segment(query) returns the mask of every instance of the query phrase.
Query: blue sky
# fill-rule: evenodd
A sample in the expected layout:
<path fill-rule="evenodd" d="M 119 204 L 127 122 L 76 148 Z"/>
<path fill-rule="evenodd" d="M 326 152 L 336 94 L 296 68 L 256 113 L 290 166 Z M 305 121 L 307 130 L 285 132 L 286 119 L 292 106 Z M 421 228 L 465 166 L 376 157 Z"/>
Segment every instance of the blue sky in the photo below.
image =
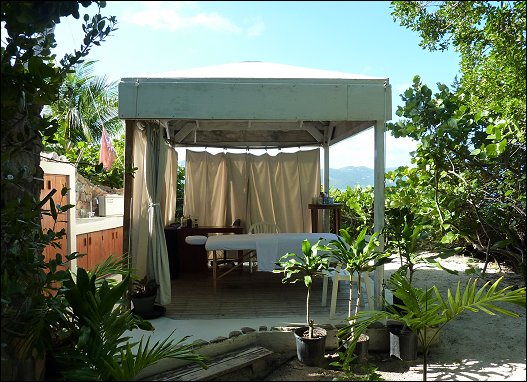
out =
<path fill-rule="evenodd" d="M 395 111 L 402 102 L 399 95 L 410 86 L 414 75 L 418 74 L 435 91 L 437 81 L 450 86 L 459 71 L 457 52 L 429 52 L 420 48 L 418 35 L 393 21 L 389 2 L 382 1 L 322 2 L 317 1 L 303 2 L 225 2 L 221 1 L 191 2 L 144 2 L 108 1 L 103 14 L 117 16 L 118 29 L 100 46 L 92 48 L 88 59 L 97 60 L 96 73 L 117 81 L 121 78 L 175 70 L 245 61 L 262 61 L 388 78 L 392 86 L 392 120 L 396 119 Z M 373 129 L 330 147 L 330 167 L 361 166 L 373 167 Z M 64 52 L 77 48 L 82 38 L 80 23 L 71 18 L 62 20 L 56 29 L 57 57 L 61 58 Z M 409 152 L 415 149 L 415 143 L 408 139 L 396 139 L 386 134 L 386 167 L 410 164 Z M 88 10 L 81 7 L 80 13 L 94 14 L 95 9 L 92 5 Z M 183 151 L 179 150 L 179 160 L 184 159 Z"/>

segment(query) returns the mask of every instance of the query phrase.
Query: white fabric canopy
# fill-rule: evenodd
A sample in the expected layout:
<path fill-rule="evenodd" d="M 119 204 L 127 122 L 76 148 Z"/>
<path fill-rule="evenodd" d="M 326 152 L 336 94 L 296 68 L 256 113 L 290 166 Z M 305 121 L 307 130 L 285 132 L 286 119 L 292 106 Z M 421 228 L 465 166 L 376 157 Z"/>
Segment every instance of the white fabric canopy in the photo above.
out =
<path fill-rule="evenodd" d="M 211 154 L 207 152 L 198 152 L 187 150 L 186 159 L 184 214 L 198 219 L 199 224 L 215 226 L 231 225 L 234 220 L 240 218 L 246 230 L 253 222 L 262 221 L 276 223 L 282 232 L 311 232 L 311 220 L 308 205 L 320 192 L 320 153 L 318 149 L 287 153 L 280 153 L 275 156 L 266 154 L 258 156 L 248 153 L 243 154 L 227 153 Z"/>

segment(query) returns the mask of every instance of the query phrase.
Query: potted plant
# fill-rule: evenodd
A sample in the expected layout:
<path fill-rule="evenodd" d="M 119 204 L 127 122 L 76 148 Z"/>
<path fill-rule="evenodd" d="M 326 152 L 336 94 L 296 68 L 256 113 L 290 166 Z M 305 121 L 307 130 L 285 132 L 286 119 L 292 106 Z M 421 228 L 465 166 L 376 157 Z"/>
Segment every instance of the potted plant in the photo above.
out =
<path fill-rule="evenodd" d="M 433 252 L 427 252 L 419 250 L 421 243 L 427 238 L 426 225 L 418 223 L 414 218 L 413 214 L 406 208 L 401 208 L 399 214 L 395 214 L 389 229 L 390 240 L 388 242 L 388 247 L 399 256 L 400 262 L 400 266 L 393 276 L 388 281 L 386 285 L 392 293 L 393 298 L 392 303 L 388 308 L 401 312 L 407 310 L 404 302 L 395 291 L 396 288 L 391 281 L 399 277 L 406 277 L 409 284 L 412 284 L 413 278 L 416 271 L 422 265 L 435 267 L 446 271 L 452 274 L 457 274 L 458 272 L 447 268 L 440 264 L 438 260 L 447 258 L 458 252 L 462 247 L 446 248 L 441 249 L 439 253 Z M 417 358 L 418 341 L 417 334 L 401 323 L 395 323 L 388 326 L 390 334 L 390 355 L 394 355 L 403 360 L 413 360 Z M 432 332 L 437 328 L 428 328 Z"/>
<path fill-rule="evenodd" d="M 155 305 L 159 284 L 157 284 L 155 279 L 151 279 L 146 275 L 141 279 L 137 279 L 133 280 L 130 296 L 134 307 L 133 312 L 145 319 L 150 319 L 158 317 L 164 313 L 163 307 Z"/>
<path fill-rule="evenodd" d="M 306 238 L 302 243 L 302 249 L 303 255 L 298 255 L 295 253 L 285 253 L 276 264 L 282 268 L 274 270 L 273 273 L 284 273 L 283 282 L 295 283 L 302 279 L 307 289 L 306 308 L 306 326 L 295 329 L 294 334 L 296 339 L 297 353 L 298 360 L 303 363 L 310 366 L 318 366 L 322 364 L 324 360 L 327 331 L 322 328 L 314 326 L 314 321 L 310 319 L 310 295 L 313 279 L 314 277 L 322 274 L 322 272 L 328 269 L 329 257 L 329 253 L 319 253 L 321 239 L 318 240 L 316 244 L 312 245 Z"/>
<path fill-rule="evenodd" d="M 502 277 L 491 285 L 487 281 L 478 291 L 477 286 L 478 279 L 469 279 L 466 288 L 462 292 L 459 280 L 456 291 L 447 290 L 445 299 L 441 294 L 436 286 L 425 289 L 418 288 L 410 284 L 408 279 L 402 275 L 395 273 L 391 279 L 395 288 L 395 293 L 404 301 L 404 310 L 397 310 L 390 307 L 386 310 L 378 311 L 372 310 L 360 312 L 353 318 L 353 323 L 339 330 L 339 336 L 353 330 L 355 334 L 353 346 L 355 346 L 357 335 L 364 332 L 369 326 L 375 322 L 388 319 L 399 321 L 412 331 L 417 334 L 419 342 L 423 349 L 423 380 L 426 381 L 427 375 L 427 364 L 429 348 L 435 338 L 444 327 L 455 318 L 465 312 L 477 312 L 481 311 L 493 315 L 500 313 L 515 317 L 520 315 L 495 304 L 499 303 L 510 303 L 525 307 L 526 303 L 525 287 L 512 290 L 512 285 L 498 290 Z M 427 328 L 436 327 L 436 331 L 432 335 Z"/>
<path fill-rule="evenodd" d="M 367 240 L 366 236 L 367 228 L 364 227 L 354 241 L 348 231 L 344 229 L 340 229 L 340 236 L 335 240 L 330 241 L 328 246 L 323 248 L 331 252 L 333 259 L 344 269 L 349 273 L 349 285 L 348 316 L 351 324 L 353 324 L 353 317 L 358 314 L 362 300 L 361 274 L 364 272 L 372 272 L 379 266 L 391 261 L 389 253 L 379 252 L 377 250 L 379 243 L 376 236 L 380 233 L 376 232 Z M 360 344 L 358 349 L 359 358 L 363 360 L 367 359 L 369 337 L 363 333 L 357 340 Z M 354 272 L 357 272 L 357 298 L 353 304 L 353 284 L 352 280 Z M 345 362 L 349 362 L 353 353 L 348 353 L 346 350 Z M 350 339 L 346 339 L 342 342 L 345 348 Z M 354 336 L 353 329 L 350 334 Z M 352 352 L 356 349 L 353 347 Z"/>

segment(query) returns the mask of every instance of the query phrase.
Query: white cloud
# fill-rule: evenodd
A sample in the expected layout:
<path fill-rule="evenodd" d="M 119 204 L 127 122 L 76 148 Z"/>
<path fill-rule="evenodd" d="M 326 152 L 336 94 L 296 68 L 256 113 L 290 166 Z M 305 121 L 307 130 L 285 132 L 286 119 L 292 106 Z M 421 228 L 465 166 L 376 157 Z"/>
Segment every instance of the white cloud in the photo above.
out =
<path fill-rule="evenodd" d="M 124 18 L 125 22 L 158 30 L 165 30 L 172 31 L 197 28 L 237 34 L 245 34 L 250 37 L 260 36 L 264 29 L 264 23 L 260 21 L 253 22 L 245 28 L 240 26 L 235 22 L 224 16 L 216 12 L 206 12 L 195 2 L 182 2 L 144 2 L 140 3 L 142 7 L 136 10 L 126 12 Z"/>
<path fill-rule="evenodd" d="M 329 152 L 329 168 L 340 168 L 350 166 L 363 166 L 373 168 L 374 154 L 374 138 L 373 129 L 369 129 L 352 137 L 331 146 Z M 321 158 L 321 166 L 323 166 L 323 162 Z"/>
<path fill-rule="evenodd" d="M 264 30 L 265 30 L 265 25 L 263 21 L 259 20 L 250 25 L 247 29 L 247 36 L 250 37 L 258 37 L 262 35 Z"/>
<path fill-rule="evenodd" d="M 374 168 L 374 129 L 370 129 L 350 138 L 349 138 L 330 147 L 330 156 L 329 160 L 330 168 L 340 168 L 348 166 L 364 166 L 370 168 Z M 385 163 L 386 167 L 396 167 L 410 164 L 411 157 L 410 152 L 416 150 L 416 142 L 409 138 L 394 138 L 388 131 L 385 135 Z M 323 165 L 323 158 L 321 158 L 321 165 Z"/>
<path fill-rule="evenodd" d="M 396 167 L 406 165 L 410 165 L 411 155 L 410 157 L 410 152 L 415 151 L 417 146 L 417 142 L 411 138 L 405 137 L 395 138 L 389 133 L 387 133 L 386 138 L 386 167 Z"/>

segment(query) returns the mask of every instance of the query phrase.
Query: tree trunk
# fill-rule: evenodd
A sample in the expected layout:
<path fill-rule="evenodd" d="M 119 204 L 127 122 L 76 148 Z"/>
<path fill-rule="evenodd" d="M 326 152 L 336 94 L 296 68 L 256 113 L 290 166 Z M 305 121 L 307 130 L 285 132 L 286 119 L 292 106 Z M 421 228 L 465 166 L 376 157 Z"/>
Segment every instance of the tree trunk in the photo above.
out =
<path fill-rule="evenodd" d="M 309 287 L 307 291 L 306 306 L 306 322 L 309 328 L 309 338 L 313 338 L 313 323 L 310 319 L 309 314 L 309 307 L 310 293 L 310 289 Z"/>
<path fill-rule="evenodd" d="M 35 236 L 27 231 L 40 233 L 41 229 L 40 208 L 35 208 L 40 199 L 40 193 L 43 183 L 43 171 L 40 165 L 40 154 L 42 146 L 41 136 L 34 129 L 30 122 L 41 117 L 18 112 L 15 117 L 8 122 L 2 124 L 1 148 L 2 152 L 1 181 L 2 188 L 1 207 L 11 209 L 16 208 L 20 213 L 20 218 L 30 223 L 25 230 L 26 234 L 14 239 L 8 234 L 2 234 L 2 249 L 13 245 L 13 239 L 20 246 L 19 251 L 23 251 L 27 262 L 19 266 L 28 266 L 35 269 L 42 253 L 42 247 L 33 242 Z M 12 358 L 2 359 L 2 380 L 8 374 L 7 379 L 16 380 L 43 380 L 44 360 L 33 352 L 29 343 L 28 354 L 17 354 Z M 25 337 L 28 323 L 20 319 L 33 310 L 38 302 L 30 296 L 19 298 L 15 293 L 8 309 L 14 311 L 15 316 L 7 318 L 2 312 L 2 326 L 16 331 L 22 334 L 13 335 L 2 329 L 2 343 L 12 348 L 16 347 L 20 335 Z M 16 271 L 4 267 L 4 259 L 2 259 L 2 270 L 8 272 Z M 42 292 L 37 289 L 28 291 L 37 295 Z M 33 274 L 36 281 L 41 275 Z M 34 280 L 33 285 L 38 283 Z"/>
<path fill-rule="evenodd" d="M 2 196 L 2 208 L 11 200 L 25 196 L 33 196 L 37 202 L 39 200 L 43 179 L 43 171 L 40 165 L 40 153 L 42 149 L 42 141 L 40 135 L 36 133 L 30 124 L 28 114 L 18 113 L 11 123 L 7 126 L 3 125 L 1 144 L 2 155 L 6 155 L 2 160 L 2 166 L 1 171 L 3 191 Z M 40 211 L 37 210 L 34 217 L 40 226 Z"/>

